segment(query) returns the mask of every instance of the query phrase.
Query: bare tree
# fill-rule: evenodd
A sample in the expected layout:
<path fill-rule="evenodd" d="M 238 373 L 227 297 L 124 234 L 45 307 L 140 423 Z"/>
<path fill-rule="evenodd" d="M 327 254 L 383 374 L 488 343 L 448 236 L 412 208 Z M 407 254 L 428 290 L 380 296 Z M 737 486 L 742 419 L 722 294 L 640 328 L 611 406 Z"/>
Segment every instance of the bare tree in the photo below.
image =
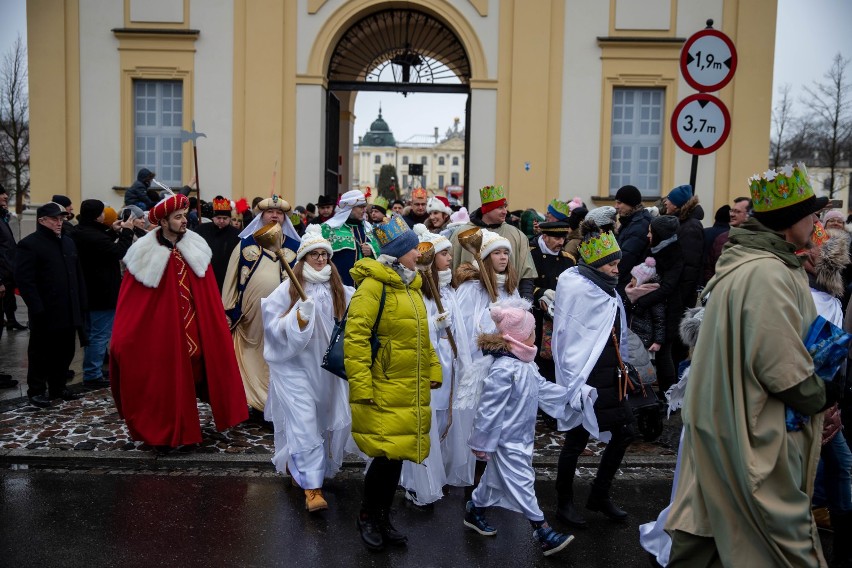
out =
<path fill-rule="evenodd" d="M 797 118 L 793 115 L 793 101 L 790 96 L 791 88 L 791 84 L 784 84 L 779 90 L 780 98 L 777 104 L 772 111 L 772 128 L 775 134 L 771 137 L 772 167 L 777 168 L 782 165 L 782 161 L 785 157 L 790 155 L 789 143 L 792 129 Z"/>
<path fill-rule="evenodd" d="M 16 212 L 20 214 L 30 187 L 29 170 L 29 139 L 26 47 L 19 34 L 16 42 L 4 56 L 0 65 L 0 179 L 11 181 L 11 187 L 5 187 L 16 199 Z"/>
<path fill-rule="evenodd" d="M 852 136 L 852 85 L 849 81 L 847 68 L 849 61 L 838 52 L 834 57 L 830 70 L 825 73 L 823 82 L 814 82 L 813 87 L 805 87 L 806 96 L 801 100 L 810 110 L 808 127 L 813 129 L 812 144 L 819 156 L 820 165 L 828 168 L 830 172 L 829 181 L 829 197 L 834 198 L 835 193 L 844 188 L 836 186 L 836 171 L 844 157 L 847 161 L 849 156 L 844 156 L 844 150 L 848 150 Z"/>

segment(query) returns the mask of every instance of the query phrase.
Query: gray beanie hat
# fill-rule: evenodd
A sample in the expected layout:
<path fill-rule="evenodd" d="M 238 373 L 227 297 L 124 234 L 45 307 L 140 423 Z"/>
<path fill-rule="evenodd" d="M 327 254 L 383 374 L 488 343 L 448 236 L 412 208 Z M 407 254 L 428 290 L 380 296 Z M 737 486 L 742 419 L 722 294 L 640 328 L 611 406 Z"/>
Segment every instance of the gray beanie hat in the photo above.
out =
<path fill-rule="evenodd" d="M 585 219 L 594 222 L 598 227 L 602 229 L 608 226 L 615 224 L 617 211 L 613 206 L 602 206 L 588 212 Z"/>

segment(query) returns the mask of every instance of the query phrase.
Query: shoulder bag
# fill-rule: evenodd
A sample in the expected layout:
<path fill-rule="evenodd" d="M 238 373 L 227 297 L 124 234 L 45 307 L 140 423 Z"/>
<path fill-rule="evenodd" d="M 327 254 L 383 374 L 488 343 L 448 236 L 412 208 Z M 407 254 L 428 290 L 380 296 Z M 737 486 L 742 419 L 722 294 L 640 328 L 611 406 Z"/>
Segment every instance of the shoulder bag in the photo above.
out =
<path fill-rule="evenodd" d="M 329 345 L 325 353 L 321 364 L 321 368 L 347 381 L 348 379 L 345 367 L 344 338 L 345 329 L 348 313 L 348 306 L 340 321 L 336 322 L 331 334 Z M 386 295 L 386 288 L 383 284 L 379 310 L 370 335 L 371 357 L 371 365 L 375 360 L 380 344 L 377 334 L 377 329 L 381 319 L 385 303 Z"/>

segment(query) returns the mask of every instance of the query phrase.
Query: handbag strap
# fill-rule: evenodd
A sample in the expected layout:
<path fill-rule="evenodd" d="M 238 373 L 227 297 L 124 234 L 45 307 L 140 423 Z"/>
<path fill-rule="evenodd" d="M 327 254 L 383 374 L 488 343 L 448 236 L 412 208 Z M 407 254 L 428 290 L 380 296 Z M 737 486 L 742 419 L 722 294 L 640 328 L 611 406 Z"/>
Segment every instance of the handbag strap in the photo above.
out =
<path fill-rule="evenodd" d="M 382 315 L 385 304 L 386 296 L 386 286 L 387 285 L 383 284 L 382 291 L 378 313 L 372 329 L 372 334 L 377 336 L 377 331 Z"/>
<path fill-rule="evenodd" d="M 632 383 L 627 370 L 620 353 L 620 348 L 615 333 L 615 327 L 613 327 L 611 331 L 611 335 L 620 369 L 625 381 L 625 383 L 622 392 L 622 387 L 619 383 L 619 400 L 626 396 L 628 388 L 629 387 L 631 391 L 636 391 L 637 389 Z M 642 396 L 645 397 L 646 395 L 643 383 L 640 381 L 640 388 L 642 392 Z"/>

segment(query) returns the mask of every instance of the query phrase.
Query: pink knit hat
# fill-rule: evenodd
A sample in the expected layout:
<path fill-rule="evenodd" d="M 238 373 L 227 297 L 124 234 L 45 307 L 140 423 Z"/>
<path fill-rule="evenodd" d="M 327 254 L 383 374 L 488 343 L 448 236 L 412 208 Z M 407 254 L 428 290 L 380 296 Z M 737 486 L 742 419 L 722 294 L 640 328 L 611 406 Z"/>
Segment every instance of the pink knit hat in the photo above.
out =
<path fill-rule="evenodd" d="M 635 266 L 631 271 L 631 275 L 635 277 L 637 287 L 648 282 L 656 276 L 656 260 L 652 257 L 647 257 L 644 262 Z"/>
<path fill-rule="evenodd" d="M 535 333 L 535 320 L 533 316 L 528 310 L 508 302 L 502 302 L 490 308 L 491 319 L 495 322 L 498 331 L 504 340 L 508 343 L 509 349 L 520 360 L 528 362 L 533 360 L 537 351 L 535 346 L 528 346 L 522 343 Z"/>

